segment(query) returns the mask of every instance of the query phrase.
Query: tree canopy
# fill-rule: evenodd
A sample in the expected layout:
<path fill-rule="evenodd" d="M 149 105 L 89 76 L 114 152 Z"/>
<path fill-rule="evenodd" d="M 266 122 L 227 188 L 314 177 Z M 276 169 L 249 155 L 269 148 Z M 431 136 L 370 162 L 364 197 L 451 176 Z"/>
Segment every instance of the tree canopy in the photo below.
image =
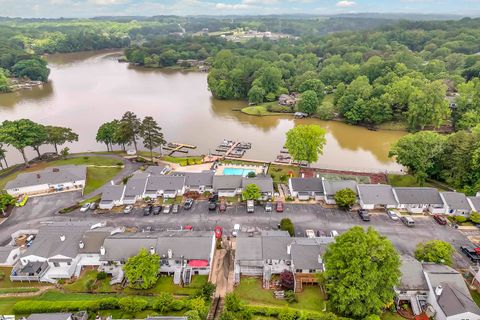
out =
<path fill-rule="evenodd" d="M 242 198 L 245 200 L 258 200 L 261 196 L 261 190 L 256 184 L 250 183 L 252 184 L 247 184 L 242 193 Z"/>
<path fill-rule="evenodd" d="M 336 311 L 345 316 L 357 318 L 362 318 L 372 314 L 380 314 L 384 307 L 392 303 L 394 296 L 393 287 L 398 283 L 400 276 L 400 260 L 398 254 L 390 241 L 371 228 L 365 231 L 362 227 L 354 227 L 337 237 L 335 242 L 329 245 L 324 256 L 326 287 L 331 305 Z"/>
<path fill-rule="evenodd" d="M 293 159 L 297 161 L 305 161 L 309 163 L 317 162 L 319 154 L 323 154 L 323 148 L 326 142 L 325 136 L 326 132 L 324 129 L 317 125 L 298 125 L 291 129 L 286 134 L 286 141 L 285 145 Z"/>
<path fill-rule="evenodd" d="M 349 188 L 346 188 L 339 190 L 335 193 L 334 198 L 337 205 L 342 208 L 349 208 L 355 204 L 356 200 L 356 193 L 352 190 Z"/>
<path fill-rule="evenodd" d="M 417 260 L 427 262 L 431 262 L 440 264 L 453 265 L 453 254 L 455 250 L 451 244 L 447 242 L 439 240 L 430 240 L 430 241 L 419 243 L 415 251 L 415 256 Z"/>
<path fill-rule="evenodd" d="M 133 288 L 138 289 L 148 289 L 152 287 L 156 284 L 158 277 L 158 273 L 160 258 L 157 254 L 152 254 L 146 249 L 142 248 L 137 255 L 129 258 L 124 266 L 125 275 L 128 281 L 128 285 Z"/>

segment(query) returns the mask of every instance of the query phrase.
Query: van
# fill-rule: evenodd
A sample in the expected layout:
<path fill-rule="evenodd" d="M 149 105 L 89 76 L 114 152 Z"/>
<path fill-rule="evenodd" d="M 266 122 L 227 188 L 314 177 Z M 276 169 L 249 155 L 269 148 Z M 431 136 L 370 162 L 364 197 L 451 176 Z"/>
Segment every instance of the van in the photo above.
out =
<path fill-rule="evenodd" d="M 410 217 L 406 216 L 402 216 L 401 219 L 401 220 L 406 226 L 410 227 L 414 227 L 415 225 L 415 224 L 414 220 Z"/>
<path fill-rule="evenodd" d="M 252 200 L 247 200 L 247 213 L 254 213 L 254 201 Z"/>

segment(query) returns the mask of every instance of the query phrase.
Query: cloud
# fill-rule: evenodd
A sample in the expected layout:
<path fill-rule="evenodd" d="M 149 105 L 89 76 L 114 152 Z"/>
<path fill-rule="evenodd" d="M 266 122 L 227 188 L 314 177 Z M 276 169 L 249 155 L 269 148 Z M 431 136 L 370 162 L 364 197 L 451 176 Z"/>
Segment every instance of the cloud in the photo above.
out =
<path fill-rule="evenodd" d="M 347 0 L 341 0 L 343 1 L 338 1 L 336 4 L 337 7 L 345 8 L 355 6 L 356 4 L 356 2 Z"/>
<path fill-rule="evenodd" d="M 124 3 L 127 1 L 125 0 L 89 0 L 89 3 L 96 5 L 104 6 L 107 5 L 114 5 Z"/>
<path fill-rule="evenodd" d="M 215 8 L 221 10 L 243 10 L 251 8 L 251 5 L 243 3 L 234 4 L 224 3 L 216 3 Z"/>
<path fill-rule="evenodd" d="M 242 4 L 253 5 L 269 5 L 278 3 L 278 0 L 243 0 L 242 3 Z"/>

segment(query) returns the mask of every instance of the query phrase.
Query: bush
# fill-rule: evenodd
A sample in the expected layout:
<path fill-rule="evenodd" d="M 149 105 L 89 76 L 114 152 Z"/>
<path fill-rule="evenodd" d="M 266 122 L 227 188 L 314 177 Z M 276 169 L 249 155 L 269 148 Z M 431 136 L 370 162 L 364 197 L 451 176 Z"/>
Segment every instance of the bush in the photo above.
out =
<path fill-rule="evenodd" d="M 195 162 L 195 164 L 202 164 L 203 162 L 203 160 L 201 159 L 196 159 Z"/>
<path fill-rule="evenodd" d="M 173 295 L 168 293 L 162 292 L 158 297 L 153 303 L 153 309 L 160 312 L 161 313 L 165 313 L 171 311 L 173 302 L 174 300 Z"/>
<path fill-rule="evenodd" d="M 208 308 L 204 299 L 199 297 L 188 300 L 187 301 L 187 308 L 190 310 L 196 310 L 199 314 L 202 317 L 207 314 L 208 310 Z"/>
<path fill-rule="evenodd" d="M 185 304 L 183 300 L 174 300 L 171 304 L 170 308 L 171 308 L 172 311 L 180 311 L 184 309 L 185 308 Z"/>
<path fill-rule="evenodd" d="M 97 272 L 96 279 L 99 280 L 105 280 L 107 278 L 108 274 L 106 272 L 102 271 L 98 273 Z"/>
<path fill-rule="evenodd" d="M 89 292 L 93 292 L 93 290 L 95 285 L 95 281 L 94 279 L 90 279 L 85 283 L 85 287 L 88 293 Z"/>
<path fill-rule="evenodd" d="M 266 306 L 256 306 L 250 305 L 246 308 L 254 315 L 275 318 L 279 318 L 281 312 L 286 310 L 285 308 Z M 303 311 L 302 312 L 302 319 L 313 320 L 335 320 L 340 319 L 336 315 L 330 312 Z"/>
<path fill-rule="evenodd" d="M 467 218 L 463 216 L 458 215 L 460 216 L 455 216 L 455 221 L 458 223 L 463 223 L 467 221 Z"/>
<path fill-rule="evenodd" d="M 107 310 L 118 309 L 119 307 L 119 302 L 118 298 L 112 297 L 106 297 L 108 298 L 103 298 L 99 300 L 99 306 L 100 310 Z"/>
<path fill-rule="evenodd" d="M 31 287 L 14 287 L 10 288 L 0 288 L 0 294 L 18 293 L 37 292 L 39 291 L 39 288 Z M 1 276 L 0 279 L 2 279 Z"/>
<path fill-rule="evenodd" d="M 129 314 L 135 314 L 143 310 L 147 307 L 148 303 L 149 302 L 145 300 L 140 298 L 134 297 L 124 297 L 126 298 L 121 298 L 119 301 L 119 306 L 122 311 Z"/>
<path fill-rule="evenodd" d="M 183 315 L 188 319 L 186 320 L 201 320 L 201 318 L 199 314 L 196 310 L 191 310 L 187 312 Z"/>
<path fill-rule="evenodd" d="M 332 120 L 335 116 L 335 108 L 333 104 L 331 102 L 327 101 L 323 101 L 319 107 L 318 106 L 317 113 L 318 117 L 323 120 Z"/>
<path fill-rule="evenodd" d="M 295 291 L 289 290 L 287 291 L 286 291 L 284 296 L 286 301 L 289 303 L 293 303 L 297 302 L 297 298 L 294 292 Z"/>
<path fill-rule="evenodd" d="M 292 290 L 294 289 L 295 281 L 293 273 L 289 271 L 285 270 L 280 275 L 280 286 L 285 290 Z"/>
<path fill-rule="evenodd" d="M 0 272 L 0 280 L 3 280 L 5 277 L 5 272 L 1 271 Z"/>
<path fill-rule="evenodd" d="M 27 300 L 21 301 L 15 303 L 13 307 L 13 312 L 16 314 L 46 313 L 50 313 L 72 311 L 78 311 L 85 310 L 94 312 L 99 310 L 100 303 L 97 301 L 42 301 Z"/>
<path fill-rule="evenodd" d="M 480 222 L 480 213 L 476 212 L 472 212 L 469 218 L 472 223 L 479 224 Z"/>
<path fill-rule="evenodd" d="M 189 165 L 194 165 L 195 163 L 195 159 L 187 159 L 188 166 Z"/>
<path fill-rule="evenodd" d="M 289 308 L 284 308 L 286 309 L 283 309 L 279 312 L 278 317 L 279 320 L 296 320 L 298 316 L 298 312 L 294 310 Z"/>
<path fill-rule="evenodd" d="M 179 162 L 180 166 L 187 166 L 188 165 L 188 161 L 186 160 L 182 160 L 180 161 Z"/>
<path fill-rule="evenodd" d="M 292 222 L 289 218 L 283 218 L 280 222 L 280 229 L 284 231 L 289 231 L 287 232 L 291 235 L 289 236 L 293 236 L 295 235 L 294 226 Z"/>
<path fill-rule="evenodd" d="M 206 301 L 210 301 L 212 296 L 215 291 L 216 288 L 214 284 L 210 282 L 208 282 L 201 287 L 201 288 L 196 291 L 195 296 L 196 297 L 200 297 L 204 299 Z M 219 240 L 221 239 L 216 239 Z"/>

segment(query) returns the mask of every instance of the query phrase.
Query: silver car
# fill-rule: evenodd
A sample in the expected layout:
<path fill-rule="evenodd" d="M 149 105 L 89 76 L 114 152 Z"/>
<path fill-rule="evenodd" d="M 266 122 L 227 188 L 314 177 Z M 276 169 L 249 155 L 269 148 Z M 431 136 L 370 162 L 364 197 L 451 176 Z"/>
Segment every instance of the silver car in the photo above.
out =
<path fill-rule="evenodd" d="M 387 210 L 387 214 L 390 218 L 390 219 L 394 221 L 398 221 L 400 219 L 396 212 L 392 210 Z"/>
<path fill-rule="evenodd" d="M 134 205 L 128 205 L 124 208 L 123 212 L 124 214 L 128 214 L 132 212 L 134 207 L 132 206 Z"/>
<path fill-rule="evenodd" d="M 85 212 L 89 210 L 91 205 L 90 203 L 86 203 L 80 208 L 80 212 Z"/>

